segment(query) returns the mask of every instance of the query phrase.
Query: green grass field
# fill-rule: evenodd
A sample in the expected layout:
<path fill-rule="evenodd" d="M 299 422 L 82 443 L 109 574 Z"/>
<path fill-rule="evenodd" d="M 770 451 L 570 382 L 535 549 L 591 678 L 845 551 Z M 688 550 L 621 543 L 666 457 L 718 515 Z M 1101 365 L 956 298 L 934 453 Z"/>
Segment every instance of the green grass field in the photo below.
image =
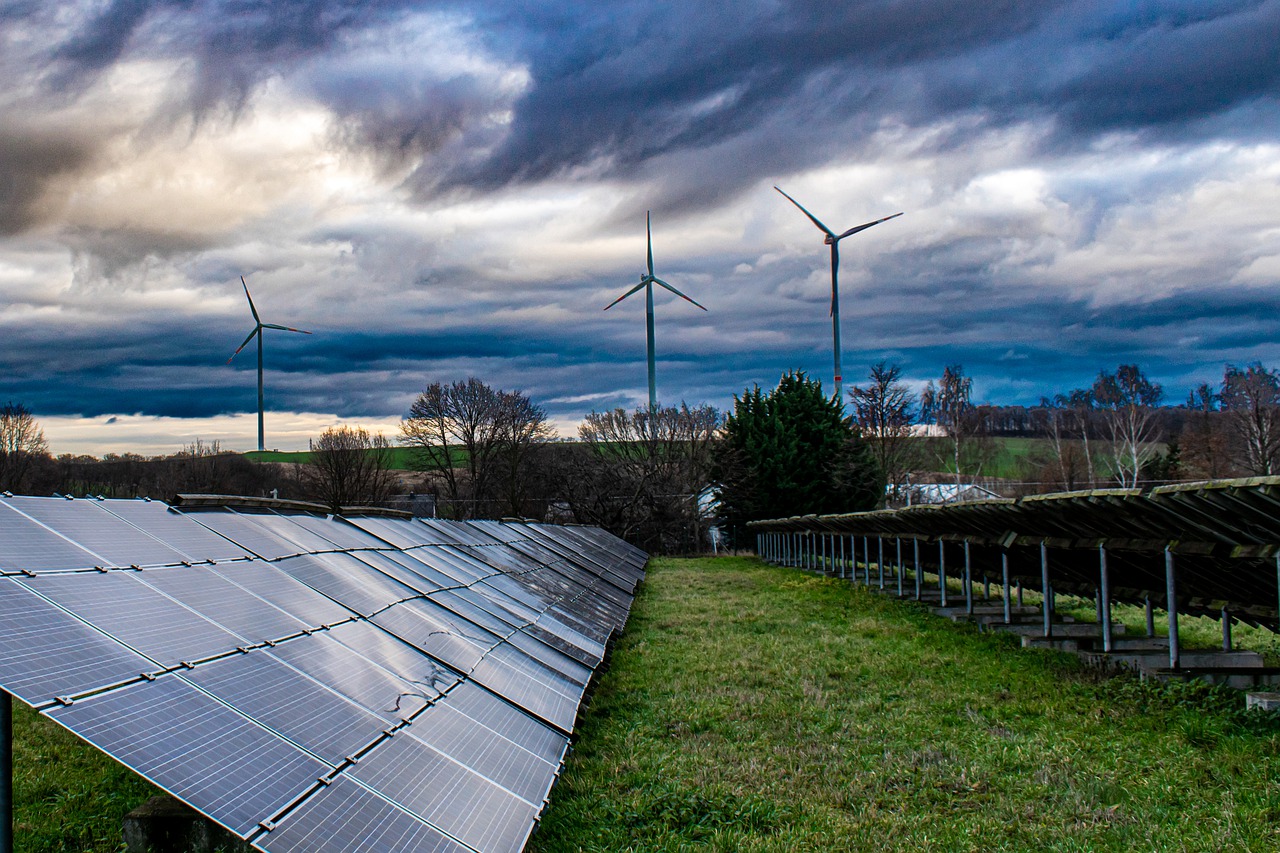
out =
<path fill-rule="evenodd" d="M 840 581 L 768 566 L 751 559 L 657 560 L 580 729 L 578 741 L 530 849 L 536 851 L 795 850 L 1272 850 L 1280 847 L 1280 724 L 1242 711 L 1241 694 L 1194 685 L 1148 686 L 1127 678 L 1101 682 L 1066 654 L 1021 650 L 1013 637 L 985 634 L 932 617 L 915 605 L 889 601 Z"/>
<path fill-rule="evenodd" d="M 1181 684 L 1160 688 L 1125 678 L 1102 681 L 1067 654 L 1022 650 L 1010 636 L 986 634 L 933 617 L 916 604 L 891 601 L 838 580 L 732 557 L 656 560 L 577 732 L 575 746 L 529 849 L 541 853 L 557 851 L 1098 850 L 1280 850 L 1280 720 L 1244 712 L 1239 692 Z M 119 850 L 121 816 L 153 793 L 148 784 L 24 706 L 15 710 L 16 849 L 33 853 L 106 853 Z"/>

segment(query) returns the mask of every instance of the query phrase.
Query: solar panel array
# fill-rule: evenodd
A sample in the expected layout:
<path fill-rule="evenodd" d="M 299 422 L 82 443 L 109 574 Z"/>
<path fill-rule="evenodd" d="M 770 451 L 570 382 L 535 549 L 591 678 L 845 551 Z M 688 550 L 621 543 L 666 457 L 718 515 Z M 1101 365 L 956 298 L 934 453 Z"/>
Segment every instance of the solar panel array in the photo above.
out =
<path fill-rule="evenodd" d="M 1053 551 L 1048 560 L 1054 590 L 1092 596 L 1099 585 L 1099 548 L 1106 548 L 1111 600 L 1141 605 L 1150 600 L 1167 608 L 1166 551 L 1177 565 L 1176 607 L 1183 612 L 1217 617 L 1225 609 L 1238 619 L 1280 631 L 1277 605 L 1280 599 L 1280 476 L 1165 485 L 1150 489 L 1104 489 L 845 514 L 801 516 L 752 522 L 748 526 L 760 536 L 792 537 L 800 549 L 805 535 L 867 536 L 942 543 L 944 549 L 968 545 L 975 574 L 999 574 L 1002 558 L 1007 558 L 1011 577 L 1032 589 L 1041 586 L 1041 545 Z M 936 571 L 938 548 L 921 548 L 921 565 Z"/>
<path fill-rule="evenodd" d="M 626 618 L 647 558 L 643 552 L 598 529 L 504 522 L 452 522 L 366 515 L 352 517 L 225 507 L 181 509 L 153 501 L 0 497 L 0 686 L 264 851 L 515 851 L 523 848 L 559 771 L 588 682 Z"/>

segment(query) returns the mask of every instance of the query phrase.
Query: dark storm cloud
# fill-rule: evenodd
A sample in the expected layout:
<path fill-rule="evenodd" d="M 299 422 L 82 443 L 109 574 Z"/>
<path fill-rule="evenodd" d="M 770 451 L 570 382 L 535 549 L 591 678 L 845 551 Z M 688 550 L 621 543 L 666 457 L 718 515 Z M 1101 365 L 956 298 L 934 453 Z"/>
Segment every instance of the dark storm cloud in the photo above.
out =
<path fill-rule="evenodd" d="M 0 234 L 17 234 L 29 228 L 43 219 L 37 206 L 44 196 L 47 182 L 82 169 L 91 158 L 91 146 L 62 134 L 10 126 L 0 128 L 0 200 Z"/>

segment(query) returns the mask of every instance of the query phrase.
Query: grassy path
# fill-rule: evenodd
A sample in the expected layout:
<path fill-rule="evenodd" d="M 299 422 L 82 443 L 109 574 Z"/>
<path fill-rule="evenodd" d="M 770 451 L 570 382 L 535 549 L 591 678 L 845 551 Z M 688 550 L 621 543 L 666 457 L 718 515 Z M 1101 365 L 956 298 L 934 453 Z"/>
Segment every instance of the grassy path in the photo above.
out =
<path fill-rule="evenodd" d="M 1012 637 L 983 635 L 836 581 L 735 558 L 656 561 L 579 732 L 579 739 L 530 850 L 717 850 L 1280 850 L 1280 725 L 1238 711 L 1242 696 L 1186 686 L 1159 689 L 1128 680 L 1097 682 L 1067 655 L 1022 651 Z"/>

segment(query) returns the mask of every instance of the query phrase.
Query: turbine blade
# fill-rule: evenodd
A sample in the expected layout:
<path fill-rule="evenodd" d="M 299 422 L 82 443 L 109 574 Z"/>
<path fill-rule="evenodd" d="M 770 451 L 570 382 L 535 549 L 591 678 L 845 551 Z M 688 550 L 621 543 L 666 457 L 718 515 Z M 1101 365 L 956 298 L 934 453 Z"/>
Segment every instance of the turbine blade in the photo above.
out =
<path fill-rule="evenodd" d="M 651 233 L 650 216 L 649 210 L 646 214 L 647 252 L 648 273 L 650 277 L 654 277 L 654 270 Z"/>
<path fill-rule="evenodd" d="M 668 283 L 655 277 L 652 280 L 676 295 L 705 311 L 707 310 L 706 308 L 691 298 L 681 292 Z"/>
<path fill-rule="evenodd" d="M 307 331 L 275 324 L 262 324 L 262 328 L 267 328 L 300 333 L 307 334 L 313 334 L 309 331 Z"/>
<path fill-rule="evenodd" d="M 857 226 L 846 231 L 835 238 L 837 240 L 841 239 L 902 215 L 902 211 L 895 214 L 870 222 Z"/>
<path fill-rule="evenodd" d="M 255 328 L 227 361 L 229 365 L 236 355 L 237 355 L 253 340 L 254 336 L 260 334 L 261 327 L 260 325 L 255 327 Z"/>
<path fill-rule="evenodd" d="M 811 213 L 793 198 L 776 186 L 774 188 L 798 208 L 821 230 L 826 234 L 833 239 L 838 239 L 834 233 Z"/>
<path fill-rule="evenodd" d="M 241 276 L 242 283 L 253 317 L 257 323 L 261 324 L 260 318 L 253 303 L 243 276 Z"/>
<path fill-rule="evenodd" d="M 650 283 L 653 279 L 649 277 L 646 277 L 638 284 L 616 299 L 602 310 L 607 310 L 631 295 L 635 293 Z"/>

